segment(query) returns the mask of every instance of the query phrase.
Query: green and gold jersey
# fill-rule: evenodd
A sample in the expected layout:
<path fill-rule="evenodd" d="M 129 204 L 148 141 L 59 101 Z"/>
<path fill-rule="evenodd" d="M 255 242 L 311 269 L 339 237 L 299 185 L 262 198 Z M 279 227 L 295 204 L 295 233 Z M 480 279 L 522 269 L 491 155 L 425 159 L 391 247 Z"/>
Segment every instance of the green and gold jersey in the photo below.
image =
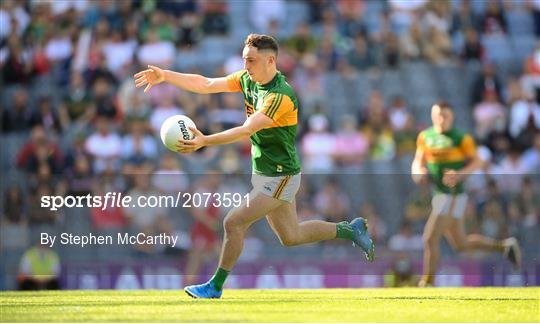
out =
<path fill-rule="evenodd" d="M 450 193 L 457 194 L 464 191 L 462 182 L 453 188 L 449 188 L 442 183 L 443 174 L 446 169 L 462 169 L 468 161 L 476 156 L 476 146 L 474 140 L 470 135 L 455 128 L 443 133 L 439 133 L 432 127 L 423 131 L 418 135 L 417 142 L 417 147 L 424 151 L 424 155 L 431 180 L 434 182 L 434 188 L 436 192 Z"/>
<path fill-rule="evenodd" d="M 261 130 L 251 136 L 252 150 L 253 172 L 259 174 L 267 176 L 293 175 L 300 172 L 300 163 L 296 148 L 296 139 L 298 115 L 298 100 L 292 88 L 287 82 L 284 76 L 279 72 L 268 84 L 262 85 L 251 80 L 247 72 L 243 70 L 227 76 L 228 85 L 231 90 L 243 93 L 247 117 L 259 110 L 275 122 L 269 127 Z"/>

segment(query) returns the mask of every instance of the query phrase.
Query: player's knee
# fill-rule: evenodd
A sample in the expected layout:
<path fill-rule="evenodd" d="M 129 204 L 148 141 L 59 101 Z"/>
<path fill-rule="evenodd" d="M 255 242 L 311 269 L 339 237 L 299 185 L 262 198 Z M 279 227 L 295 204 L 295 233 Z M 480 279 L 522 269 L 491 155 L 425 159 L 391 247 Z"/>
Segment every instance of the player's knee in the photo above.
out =
<path fill-rule="evenodd" d="M 425 246 L 429 247 L 433 247 L 437 244 L 439 244 L 439 238 L 435 235 L 431 234 L 427 234 L 423 236 L 423 241 Z"/>
<path fill-rule="evenodd" d="M 453 249 L 458 253 L 461 253 L 466 251 L 469 249 L 469 245 L 466 239 L 465 241 L 462 240 L 454 240 L 454 241 L 452 244 Z"/>
<path fill-rule="evenodd" d="M 298 240 L 293 236 L 288 235 L 284 235 L 279 237 L 280 241 L 283 246 L 290 247 L 298 245 Z"/>
<path fill-rule="evenodd" d="M 230 235 L 241 232 L 242 228 L 241 224 L 237 221 L 233 215 L 229 214 L 224 220 L 223 223 L 223 227 L 225 232 L 229 235 Z"/>
<path fill-rule="evenodd" d="M 467 245 L 463 243 L 458 243 L 454 245 L 454 247 L 455 251 L 459 253 L 464 252 L 467 250 Z"/>

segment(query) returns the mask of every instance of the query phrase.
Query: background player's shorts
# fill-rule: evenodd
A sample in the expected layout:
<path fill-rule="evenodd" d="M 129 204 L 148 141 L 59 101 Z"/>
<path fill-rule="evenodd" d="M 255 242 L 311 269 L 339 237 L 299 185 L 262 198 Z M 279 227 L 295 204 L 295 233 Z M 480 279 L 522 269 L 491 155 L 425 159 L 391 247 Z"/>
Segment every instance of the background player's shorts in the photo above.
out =
<path fill-rule="evenodd" d="M 293 201 L 298 190 L 300 186 L 301 178 L 301 174 L 284 176 L 270 177 L 257 174 L 253 174 L 251 182 L 254 188 L 254 191 L 259 192 L 271 197 L 289 202 Z"/>
<path fill-rule="evenodd" d="M 433 212 L 437 215 L 448 215 L 450 212 L 453 204 L 453 211 L 451 216 L 458 219 L 462 217 L 465 211 L 467 202 L 467 194 L 463 193 L 457 195 L 441 193 L 438 193 L 433 196 L 432 200 L 432 204 Z"/>

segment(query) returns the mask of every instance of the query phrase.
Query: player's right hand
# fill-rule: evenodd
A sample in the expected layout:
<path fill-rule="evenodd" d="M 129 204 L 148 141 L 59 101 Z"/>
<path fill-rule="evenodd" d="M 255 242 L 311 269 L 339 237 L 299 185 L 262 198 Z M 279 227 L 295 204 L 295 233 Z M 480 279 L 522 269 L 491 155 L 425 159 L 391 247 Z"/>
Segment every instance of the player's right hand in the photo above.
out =
<path fill-rule="evenodd" d="M 148 65 L 148 69 L 139 72 L 134 75 L 135 81 L 135 86 L 138 88 L 142 86 L 146 85 L 144 91 L 145 93 L 150 90 L 153 86 L 158 84 L 164 81 L 165 75 L 164 70 L 158 67 L 152 65 Z"/>
<path fill-rule="evenodd" d="M 455 187 L 461 180 L 462 178 L 461 174 L 459 174 L 456 170 L 448 169 L 444 171 L 444 174 L 442 180 L 443 184 L 451 188 Z"/>

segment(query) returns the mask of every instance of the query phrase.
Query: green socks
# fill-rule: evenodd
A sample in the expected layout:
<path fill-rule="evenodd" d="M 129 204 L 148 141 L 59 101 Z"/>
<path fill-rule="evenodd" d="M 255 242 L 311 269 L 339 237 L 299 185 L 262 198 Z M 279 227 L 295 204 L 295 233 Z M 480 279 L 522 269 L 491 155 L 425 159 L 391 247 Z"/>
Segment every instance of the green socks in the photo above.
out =
<path fill-rule="evenodd" d="M 223 285 L 226 279 L 229 274 L 229 271 L 226 270 L 221 268 L 218 268 L 213 276 L 210 280 L 210 282 L 213 282 L 215 286 L 218 290 L 222 290 Z"/>
<path fill-rule="evenodd" d="M 347 221 L 342 221 L 344 222 L 337 223 L 336 226 L 336 238 L 339 238 L 352 240 L 354 236 L 354 232 L 352 228 Z"/>

